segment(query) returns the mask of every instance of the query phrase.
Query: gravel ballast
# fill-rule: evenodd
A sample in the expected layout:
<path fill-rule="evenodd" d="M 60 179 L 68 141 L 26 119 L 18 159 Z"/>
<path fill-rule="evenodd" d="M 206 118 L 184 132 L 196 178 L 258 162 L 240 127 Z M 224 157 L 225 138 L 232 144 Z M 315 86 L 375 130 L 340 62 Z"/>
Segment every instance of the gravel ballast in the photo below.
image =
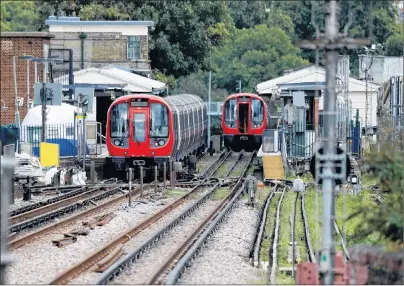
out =
<path fill-rule="evenodd" d="M 129 268 L 125 269 L 123 273 L 110 283 L 115 285 L 120 284 L 146 284 L 151 277 L 185 240 L 195 229 L 214 209 L 221 201 L 211 201 L 209 200 L 203 204 L 193 213 L 168 233 L 155 248 L 153 248 L 143 256 L 141 257 L 139 261 L 134 264 Z M 132 250 L 141 245 L 134 245 Z"/>
<path fill-rule="evenodd" d="M 191 266 L 185 270 L 178 282 L 180 284 L 258 284 L 265 284 L 264 275 L 264 271 L 253 267 L 249 262 L 249 252 L 253 243 L 256 229 L 256 225 L 259 218 L 258 210 L 246 205 L 246 200 L 241 200 L 236 203 L 236 207 L 229 213 L 227 218 L 219 227 L 207 244 L 201 251 Z"/>
<path fill-rule="evenodd" d="M 117 210 L 117 206 L 105 209 L 100 214 L 90 216 L 92 217 L 100 215 L 113 211 L 117 216 L 112 219 L 108 224 L 102 227 L 97 227 L 89 232 L 88 236 L 78 236 L 77 242 L 60 248 L 52 245 L 52 240 L 62 238 L 64 233 L 78 227 L 81 223 L 82 219 L 74 225 L 67 226 L 56 231 L 23 247 L 13 250 L 14 263 L 7 268 L 7 284 L 47 284 L 55 277 L 58 272 L 63 271 L 121 234 L 128 229 L 132 228 L 156 212 L 164 208 L 167 204 L 171 203 L 178 198 L 169 198 L 158 201 L 138 204 L 131 208 L 123 207 Z"/>

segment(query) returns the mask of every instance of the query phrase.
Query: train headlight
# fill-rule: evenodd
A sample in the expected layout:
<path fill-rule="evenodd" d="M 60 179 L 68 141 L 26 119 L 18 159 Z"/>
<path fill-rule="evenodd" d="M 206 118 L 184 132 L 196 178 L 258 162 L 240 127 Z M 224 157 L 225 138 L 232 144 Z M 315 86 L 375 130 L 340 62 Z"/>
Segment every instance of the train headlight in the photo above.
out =
<path fill-rule="evenodd" d="M 116 146 L 120 146 L 121 145 L 121 141 L 119 140 L 115 140 L 114 143 Z"/>
<path fill-rule="evenodd" d="M 161 138 L 158 142 L 159 147 L 160 146 L 163 146 L 165 143 L 166 142 L 162 139 Z"/>

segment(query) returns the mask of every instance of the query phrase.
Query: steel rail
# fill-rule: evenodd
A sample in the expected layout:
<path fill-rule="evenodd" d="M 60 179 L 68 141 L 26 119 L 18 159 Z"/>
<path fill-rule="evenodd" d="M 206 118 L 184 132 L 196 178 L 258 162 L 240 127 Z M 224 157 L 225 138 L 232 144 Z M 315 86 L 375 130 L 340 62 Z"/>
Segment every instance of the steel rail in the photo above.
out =
<path fill-rule="evenodd" d="M 14 225 L 21 222 L 49 212 L 71 204 L 74 202 L 87 198 L 94 193 L 102 191 L 102 190 L 114 186 L 100 186 L 100 187 L 89 190 L 85 187 L 83 188 L 88 190 L 81 192 L 68 198 L 51 203 L 14 216 L 10 218 L 10 224 Z"/>
<path fill-rule="evenodd" d="M 316 258 L 314 254 L 312 243 L 311 239 L 310 232 L 307 215 L 306 213 L 305 206 L 305 197 L 304 193 L 301 193 L 301 213 L 303 218 L 305 237 L 305 241 L 306 247 L 308 251 L 309 259 L 311 262 L 316 263 Z"/>
<path fill-rule="evenodd" d="M 9 227 L 9 233 L 18 233 L 28 228 L 37 227 L 53 219 L 58 218 L 64 215 L 77 211 L 86 206 L 90 205 L 90 204 L 116 194 L 117 193 L 122 191 L 120 187 L 116 187 L 99 194 L 97 194 L 90 197 L 74 203 L 57 209 L 48 213 L 45 213 L 41 215 L 33 217 L 32 219 L 24 220 L 21 222 L 14 224 Z"/>
<path fill-rule="evenodd" d="M 30 242 L 35 239 L 39 236 L 42 236 L 46 234 L 51 231 L 73 222 L 81 218 L 91 214 L 96 213 L 103 209 L 112 205 L 120 202 L 127 199 L 129 195 L 129 191 L 128 193 L 114 198 L 110 200 L 81 212 L 69 217 L 47 226 L 43 228 L 28 234 L 9 241 L 9 245 L 10 249 L 15 249 L 25 245 L 26 243 Z M 132 191 L 132 197 L 140 193 L 140 186 Z M 154 183 L 146 185 L 146 188 L 150 188 L 154 187 Z"/>
<path fill-rule="evenodd" d="M 101 276 L 95 284 L 106 284 L 120 274 L 120 272 L 131 264 L 135 263 L 141 256 L 143 254 L 153 246 L 163 237 L 178 224 L 192 213 L 203 203 L 216 191 L 220 184 L 216 183 L 209 191 L 194 204 L 189 207 L 175 218 L 166 226 L 144 243 L 138 248 L 116 262 L 104 273 Z"/>
<path fill-rule="evenodd" d="M 94 189 L 104 187 L 106 183 L 108 187 L 119 183 L 116 179 L 114 182 L 108 183 L 112 180 L 106 180 L 93 185 L 77 186 L 73 186 L 54 187 L 51 189 L 58 189 L 62 188 L 67 190 L 74 189 L 70 191 L 43 201 L 28 205 L 14 210 L 10 212 L 10 218 L 32 210 L 48 205 L 52 204 L 57 202 L 80 194 L 89 190 L 90 189 Z"/>
<path fill-rule="evenodd" d="M 115 250 L 118 246 L 123 245 L 140 233 L 142 231 L 160 219 L 185 202 L 188 197 L 195 193 L 199 189 L 205 186 L 201 183 L 193 188 L 192 190 L 162 210 L 153 215 L 131 229 L 127 231 L 122 235 L 115 239 L 111 242 L 104 246 L 100 249 L 92 253 L 79 262 L 72 266 L 67 269 L 52 280 L 49 284 L 54 285 L 66 284 L 79 275 L 89 269 L 102 259 L 107 256 Z"/>
<path fill-rule="evenodd" d="M 240 198 L 242 193 L 245 192 L 245 181 L 242 185 L 242 179 L 245 175 L 256 153 L 255 151 L 251 157 L 247 165 L 246 165 L 237 182 L 226 197 L 220 204 L 196 229 L 181 245 L 174 253 L 171 257 L 168 258 L 159 270 L 155 273 L 147 284 L 156 284 L 162 280 L 162 275 L 168 271 L 170 271 L 167 276 L 166 284 L 175 284 L 186 266 L 194 257 L 214 231 L 218 229 L 219 223 L 221 223 L 226 215 L 233 207 L 236 201 Z"/>
<path fill-rule="evenodd" d="M 142 231 L 179 206 L 190 196 L 195 193 L 198 189 L 209 186 L 216 189 L 218 184 L 208 181 L 208 177 L 196 183 L 198 183 L 189 192 L 170 205 L 144 221 L 113 241 L 88 256 L 81 261 L 70 267 L 53 279 L 49 284 L 54 285 L 66 284 L 79 275 L 94 266 L 98 262 L 103 259 L 117 249 L 117 247 L 126 243 Z M 216 164 L 222 159 L 219 156 L 212 165 Z M 207 172 L 208 176 L 210 175 L 209 169 Z"/>
<path fill-rule="evenodd" d="M 276 216 L 274 230 L 274 237 L 271 248 L 272 254 L 272 262 L 269 280 L 271 284 L 276 284 L 275 277 L 276 277 L 277 261 L 277 250 L 279 234 L 280 211 L 284 195 L 287 188 L 287 186 L 285 186 L 283 190 L 277 206 Z"/>
<path fill-rule="evenodd" d="M 252 259 L 253 264 L 254 268 L 259 266 L 259 258 L 261 246 L 265 231 L 269 206 L 271 201 L 274 196 L 274 191 L 271 191 L 268 195 L 266 199 L 264 207 L 261 209 L 260 220 L 258 224 L 258 230 L 256 233 L 255 239 L 254 241 L 252 253 L 251 252 L 250 256 Z M 277 184 L 273 187 L 275 191 L 277 186 Z"/>
<path fill-rule="evenodd" d="M 147 284 L 152 285 L 161 284 L 158 282 L 162 282 L 163 276 L 167 271 L 171 271 L 167 275 L 165 284 L 175 284 L 176 282 L 187 265 L 197 254 L 201 249 L 204 243 L 213 233 L 217 229 L 220 222 L 222 222 L 225 216 L 235 204 L 245 190 L 245 183 L 241 185 L 241 181 L 234 186 L 232 191 L 222 202 L 196 229 L 174 253 L 153 276 Z"/>
<path fill-rule="evenodd" d="M 237 164 L 240 162 L 244 155 L 244 150 L 242 150 L 239 154 L 237 159 L 229 168 L 229 169 L 224 176 L 225 178 L 229 177 L 229 176 Z"/>
<path fill-rule="evenodd" d="M 339 236 L 341 241 L 341 246 L 342 244 L 343 251 L 346 261 L 349 261 L 350 259 L 349 253 L 347 248 L 346 245 L 345 241 L 343 237 L 337 222 L 338 221 L 334 220 L 334 227 L 336 232 Z"/>
<path fill-rule="evenodd" d="M 224 150 L 214 162 L 199 175 L 199 177 L 204 178 L 208 177 L 214 173 L 217 169 L 216 166 L 220 159 L 221 158 L 224 156 L 224 158 L 223 162 L 230 154 L 230 152 L 227 152 Z M 212 171 L 211 173 L 211 169 L 214 169 L 213 173 Z"/>

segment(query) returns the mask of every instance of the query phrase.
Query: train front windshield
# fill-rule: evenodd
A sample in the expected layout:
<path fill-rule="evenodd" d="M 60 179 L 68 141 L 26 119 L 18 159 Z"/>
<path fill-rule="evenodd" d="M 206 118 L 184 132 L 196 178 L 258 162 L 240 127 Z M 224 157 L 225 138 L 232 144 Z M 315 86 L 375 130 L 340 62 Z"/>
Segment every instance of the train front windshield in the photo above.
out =
<path fill-rule="evenodd" d="M 111 115 L 110 122 L 111 123 L 110 134 L 111 138 L 121 138 L 128 137 L 129 122 L 128 121 L 128 104 L 124 103 L 120 104 L 118 104 L 113 107 L 111 111 Z"/>
<path fill-rule="evenodd" d="M 252 127 L 257 128 L 261 127 L 262 123 L 263 125 L 264 117 L 264 107 L 262 101 L 257 99 L 253 99 L 251 104 L 252 114 Z"/>
<path fill-rule="evenodd" d="M 235 99 L 229 99 L 225 104 L 225 122 L 227 126 L 231 128 L 235 128 L 236 127 L 236 123 L 237 117 L 236 112 L 237 100 Z"/>
<path fill-rule="evenodd" d="M 153 138 L 159 138 L 163 137 L 166 138 L 169 136 L 168 115 L 168 111 L 167 107 L 161 104 L 157 103 L 153 103 L 150 107 L 150 137 Z"/>

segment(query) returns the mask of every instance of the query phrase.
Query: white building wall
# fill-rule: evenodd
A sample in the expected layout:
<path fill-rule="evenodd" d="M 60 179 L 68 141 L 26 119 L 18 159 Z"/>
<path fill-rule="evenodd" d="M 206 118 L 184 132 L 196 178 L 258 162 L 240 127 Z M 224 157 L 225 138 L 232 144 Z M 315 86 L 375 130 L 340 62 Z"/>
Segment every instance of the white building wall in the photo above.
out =
<path fill-rule="evenodd" d="M 49 25 L 49 33 L 56 32 L 83 32 L 87 33 L 94 32 L 102 33 L 113 32 L 118 32 L 123 34 L 121 35 L 148 35 L 148 26 L 144 25 L 80 25 L 80 21 L 77 21 L 77 25 Z"/>

